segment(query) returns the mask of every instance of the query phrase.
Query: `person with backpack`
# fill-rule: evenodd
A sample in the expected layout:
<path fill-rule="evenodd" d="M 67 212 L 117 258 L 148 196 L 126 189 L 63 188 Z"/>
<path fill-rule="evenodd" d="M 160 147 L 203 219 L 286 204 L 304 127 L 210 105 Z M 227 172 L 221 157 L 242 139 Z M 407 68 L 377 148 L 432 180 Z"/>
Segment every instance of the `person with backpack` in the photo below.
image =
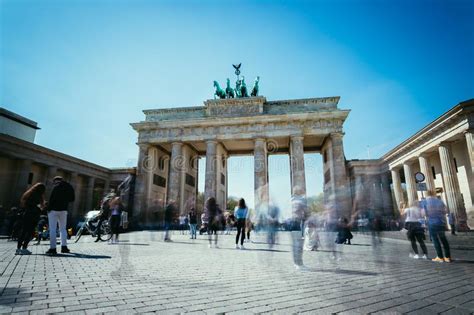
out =
<path fill-rule="evenodd" d="M 18 255 L 28 255 L 32 253 L 27 248 L 29 243 L 33 236 L 34 231 L 40 216 L 45 201 L 44 196 L 46 188 L 43 183 L 38 183 L 34 185 L 23 194 L 21 198 L 20 204 L 22 211 L 20 230 L 18 237 L 17 248 L 15 254 Z"/>
<path fill-rule="evenodd" d="M 67 232 L 66 228 L 68 211 L 67 211 L 69 203 L 74 202 L 75 198 L 75 193 L 73 187 L 59 176 L 56 176 L 53 180 L 53 187 L 47 208 L 48 210 L 48 223 L 50 231 L 50 248 L 46 253 L 46 255 L 57 255 L 56 246 L 56 231 L 58 223 L 59 227 L 61 239 L 61 253 L 71 253 L 67 246 Z"/>

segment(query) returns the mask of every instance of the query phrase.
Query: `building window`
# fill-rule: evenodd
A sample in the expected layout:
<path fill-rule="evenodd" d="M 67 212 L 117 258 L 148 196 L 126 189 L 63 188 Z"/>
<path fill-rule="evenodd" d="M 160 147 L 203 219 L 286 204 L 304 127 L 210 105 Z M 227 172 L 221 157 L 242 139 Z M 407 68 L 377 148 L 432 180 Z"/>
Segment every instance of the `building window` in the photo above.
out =
<path fill-rule="evenodd" d="M 192 175 L 188 174 L 186 174 L 185 179 L 185 183 L 190 186 L 195 187 L 195 179 Z"/>
<path fill-rule="evenodd" d="M 222 156 L 222 168 L 224 168 L 225 170 L 226 164 L 226 157 L 224 156 Z"/>
<path fill-rule="evenodd" d="M 160 170 L 164 170 L 165 166 L 165 158 L 164 156 L 160 156 L 158 160 L 158 166 Z"/>
<path fill-rule="evenodd" d="M 166 179 L 163 177 L 159 175 L 155 174 L 153 174 L 153 184 L 162 187 L 166 187 Z"/>
<path fill-rule="evenodd" d="M 31 185 L 33 181 L 33 177 L 34 175 L 33 173 L 29 173 L 28 178 L 28 183 L 26 184 Z"/>
<path fill-rule="evenodd" d="M 221 174 L 221 184 L 225 186 L 226 180 L 226 179 L 224 174 Z"/>
<path fill-rule="evenodd" d="M 436 179 L 436 173 L 435 168 L 436 167 L 432 166 L 431 169 L 433 177 L 433 179 Z"/>
<path fill-rule="evenodd" d="M 458 173 L 458 169 L 457 162 L 456 158 L 453 158 L 454 162 L 454 166 L 455 166 L 456 173 Z"/>
<path fill-rule="evenodd" d="M 327 151 L 324 151 L 323 156 L 323 160 L 325 164 L 327 161 Z"/>

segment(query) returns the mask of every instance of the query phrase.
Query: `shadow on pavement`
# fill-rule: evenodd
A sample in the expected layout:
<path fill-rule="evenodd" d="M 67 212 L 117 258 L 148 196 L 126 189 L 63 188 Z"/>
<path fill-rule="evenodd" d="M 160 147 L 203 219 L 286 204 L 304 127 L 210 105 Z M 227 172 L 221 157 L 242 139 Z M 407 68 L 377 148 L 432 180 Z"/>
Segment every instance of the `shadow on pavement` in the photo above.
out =
<path fill-rule="evenodd" d="M 150 246 L 150 244 L 146 243 L 122 243 L 121 241 L 117 244 L 113 244 L 115 245 L 128 246 L 126 245 L 131 246 Z"/>
<path fill-rule="evenodd" d="M 74 258 L 93 259 L 109 259 L 113 258 L 111 256 L 103 255 L 93 255 L 85 254 L 75 253 L 63 254 L 59 253 L 55 255 L 37 254 L 35 255 L 42 256 L 59 257 L 70 258 Z"/>
<path fill-rule="evenodd" d="M 455 259 L 451 262 L 454 263 L 459 264 L 457 263 L 464 264 L 474 264 L 474 260 L 457 259 L 456 259 Z"/>
<path fill-rule="evenodd" d="M 355 275 L 366 276 L 376 276 L 379 274 L 375 272 L 363 271 L 356 270 L 338 269 L 319 269 L 311 268 L 307 271 L 316 272 L 327 272 L 339 274 Z"/>

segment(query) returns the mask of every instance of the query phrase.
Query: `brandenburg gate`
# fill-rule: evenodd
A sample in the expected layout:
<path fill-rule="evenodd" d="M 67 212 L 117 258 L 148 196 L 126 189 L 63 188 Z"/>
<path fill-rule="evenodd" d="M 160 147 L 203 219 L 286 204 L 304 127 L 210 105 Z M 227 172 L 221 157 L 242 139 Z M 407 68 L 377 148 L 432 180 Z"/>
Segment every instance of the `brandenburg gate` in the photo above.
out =
<path fill-rule="evenodd" d="M 270 101 L 262 96 L 213 99 L 203 102 L 205 106 L 144 110 L 145 120 L 131 125 L 138 133 L 139 155 L 135 188 L 134 216 L 143 216 L 154 207 L 174 201 L 181 214 L 196 204 L 198 176 L 198 158 L 206 156 L 205 183 L 205 198 L 215 197 L 219 206 L 225 210 L 227 199 L 227 159 L 233 155 L 254 155 L 254 208 L 257 214 L 266 210 L 269 198 L 268 181 L 268 154 L 289 154 L 291 191 L 293 196 L 306 197 L 306 181 L 317 180 L 305 177 L 304 152 L 316 152 L 323 155 L 324 191 L 326 207 L 336 215 L 351 216 L 351 202 L 349 182 L 346 170 L 343 142 L 343 124 L 350 111 L 338 108 L 339 97 L 331 97 Z"/>

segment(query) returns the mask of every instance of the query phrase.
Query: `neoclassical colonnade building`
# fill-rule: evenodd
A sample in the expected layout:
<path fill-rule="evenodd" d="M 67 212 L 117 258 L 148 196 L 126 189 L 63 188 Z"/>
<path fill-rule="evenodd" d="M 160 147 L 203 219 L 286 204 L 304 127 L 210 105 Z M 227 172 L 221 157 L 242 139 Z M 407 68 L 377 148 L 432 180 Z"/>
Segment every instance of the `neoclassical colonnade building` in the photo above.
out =
<path fill-rule="evenodd" d="M 198 167 L 197 159 L 206 156 L 205 185 L 205 198 L 215 197 L 218 204 L 225 209 L 227 200 L 227 158 L 232 155 L 254 155 L 254 180 L 255 208 L 256 212 L 265 211 L 269 201 L 268 178 L 268 154 L 290 154 L 290 178 L 292 195 L 306 197 L 306 185 L 304 159 L 304 152 L 317 152 L 323 155 L 324 187 L 324 195 L 327 206 L 339 215 L 351 215 L 351 199 L 343 146 L 343 124 L 350 111 L 337 108 L 339 97 L 316 98 L 274 101 L 267 101 L 264 96 L 243 98 L 206 100 L 203 106 L 148 110 L 144 110 L 145 120 L 131 125 L 138 133 L 139 156 L 136 177 L 134 212 L 134 217 L 146 218 L 156 208 L 174 200 L 181 214 L 196 204 Z"/>
<path fill-rule="evenodd" d="M 449 211 L 454 213 L 457 221 L 457 225 L 460 230 L 468 230 L 468 224 L 474 227 L 474 100 L 471 99 L 458 104 L 426 126 L 408 139 L 391 150 L 381 158 L 388 166 L 391 172 L 394 196 L 398 207 L 401 203 L 410 204 L 422 198 L 422 192 L 417 190 L 414 173 L 419 172 L 423 173 L 427 190 L 435 191 L 439 197 L 445 202 Z M 406 183 L 404 188 L 402 182 Z"/>

